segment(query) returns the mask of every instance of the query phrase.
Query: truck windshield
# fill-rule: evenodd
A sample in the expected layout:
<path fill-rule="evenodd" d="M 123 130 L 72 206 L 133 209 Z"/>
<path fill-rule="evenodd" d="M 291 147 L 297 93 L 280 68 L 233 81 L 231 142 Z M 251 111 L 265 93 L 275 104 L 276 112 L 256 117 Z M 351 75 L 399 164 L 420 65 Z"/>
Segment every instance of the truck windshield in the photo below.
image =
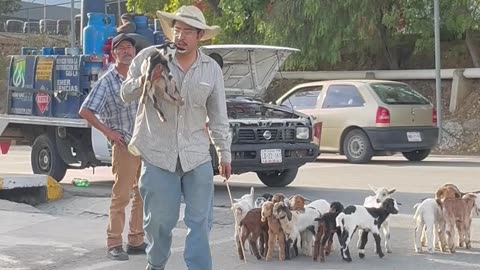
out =
<path fill-rule="evenodd" d="M 370 85 L 377 95 L 384 103 L 389 104 L 429 104 L 429 101 L 423 96 L 419 93 L 414 90 L 407 85 L 403 84 L 387 83 L 372 83 Z"/>

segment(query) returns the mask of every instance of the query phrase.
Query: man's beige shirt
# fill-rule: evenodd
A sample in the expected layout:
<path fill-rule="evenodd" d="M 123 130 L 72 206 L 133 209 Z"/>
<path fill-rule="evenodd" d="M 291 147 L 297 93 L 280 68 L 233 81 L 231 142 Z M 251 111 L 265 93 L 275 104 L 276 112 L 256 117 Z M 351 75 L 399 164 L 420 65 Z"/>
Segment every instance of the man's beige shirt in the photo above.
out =
<path fill-rule="evenodd" d="M 151 164 L 172 172 L 176 171 L 177 162 L 179 158 L 183 172 L 189 171 L 206 162 L 211 160 L 209 149 L 210 145 L 209 134 L 216 148 L 220 161 L 225 162 L 231 162 L 229 127 L 226 104 L 223 75 L 220 67 L 212 58 L 197 50 L 197 59 L 186 73 L 182 71 L 175 58 L 169 66 L 181 95 L 186 103 L 179 107 L 163 100 L 159 102 L 167 122 L 161 122 L 151 100 L 148 97 L 145 105 L 140 102 L 136 117 L 136 122 L 132 139 L 128 148 L 135 154 L 141 156 L 143 160 Z M 155 47 L 151 46 L 139 52 L 130 66 L 127 79 L 123 83 L 121 89 L 121 97 L 126 102 L 139 99 L 142 93 L 141 76 L 141 67 L 144 60 Z M 207 116 L 209 135 L 206 129 Z"/>

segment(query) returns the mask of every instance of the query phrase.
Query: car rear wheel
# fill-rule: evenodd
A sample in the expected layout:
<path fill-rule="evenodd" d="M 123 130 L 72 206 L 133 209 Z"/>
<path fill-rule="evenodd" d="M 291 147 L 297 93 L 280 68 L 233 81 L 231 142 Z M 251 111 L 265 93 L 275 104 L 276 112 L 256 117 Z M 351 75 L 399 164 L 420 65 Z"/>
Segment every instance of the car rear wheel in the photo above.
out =
<path fill-rule="evenodd" d="M 417 150 L 409 152 L 404 152 L 402 153 L 404 157 L 410 161 L 421 161 L 425 159 L 429 155 L 431 150 L 429 149 L 426 149 L 422 150 Z"/>
<path fill-rule="evenodd" d="M 284 187 L 288 185 L 293 182 L 294 178 L 295 179 L 298 172 L 298 168 L 294 168 L 290 169 L 287 169 L 279 171 L 259 172 L 257 172 L 257 176 L 258 176 L 262 183 L 269 187 Z"/>
<path fill-rule="evenodd" d="M 361 129 L 356 129 L 349 131 L 343 142 L 343 151 L 345 155 L 350 162 L 359 164 L 361 163 L 365 163 L 369 162 L 374 154 L 374 152 L 369 140 L 368 136 Z"/>

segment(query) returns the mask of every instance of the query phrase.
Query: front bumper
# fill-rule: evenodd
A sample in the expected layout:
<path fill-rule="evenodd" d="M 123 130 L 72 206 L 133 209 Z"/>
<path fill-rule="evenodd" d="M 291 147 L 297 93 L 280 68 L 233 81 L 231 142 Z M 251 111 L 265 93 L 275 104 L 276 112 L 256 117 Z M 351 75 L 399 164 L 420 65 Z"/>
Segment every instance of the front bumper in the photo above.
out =
<path fill-rule="evenodd" d="M 372 146 L 375 151 L 384 151 L 405 152 L 426 149 L 432 149 L 437 144 L 438 136 L 438 127 L 388 127 L 386 128 L 364 128 L 370 140 Z M 409 141 L 407 134 L 409 132 L 418 132 L 420 135 L 421 141 Z"/>
<path fill-rule="evenodd" d="M 231 144 L 232 162 L 232 174 L 239 174 L 249 172 L 282 170 L 292 168 L 297 168 L 302 166 L 309 162 L 315 161 L 320 153 L 318 145 L 311 143 L 275 143 L 267 145 L 261 144 L 243 144 L 239 145 L 235 144 Z M 261 162 L 261 149 L 280 149 L 282 153 L 282 163 L 271 163 L 265 164 Z M 214 170 L 217 170 L 218 166 L 218 159 L 214 149 L 211 149 L 212 153 Z"/>

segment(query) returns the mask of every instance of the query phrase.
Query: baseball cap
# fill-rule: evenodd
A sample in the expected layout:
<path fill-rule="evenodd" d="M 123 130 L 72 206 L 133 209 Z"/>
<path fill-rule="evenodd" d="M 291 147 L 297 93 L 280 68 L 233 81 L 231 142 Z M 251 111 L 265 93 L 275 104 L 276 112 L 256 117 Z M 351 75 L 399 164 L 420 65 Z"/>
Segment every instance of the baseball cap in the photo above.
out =
<path fill-rule="evenodd" d="M 113 38 L 112 43 L 112 49 L 114 49 L 123 41 L 128 41 L 133 45 L 131 46 L 135 46 L 135 39 L 131 37 L 126 35 L 126 34 L 121 33 Z"/>

